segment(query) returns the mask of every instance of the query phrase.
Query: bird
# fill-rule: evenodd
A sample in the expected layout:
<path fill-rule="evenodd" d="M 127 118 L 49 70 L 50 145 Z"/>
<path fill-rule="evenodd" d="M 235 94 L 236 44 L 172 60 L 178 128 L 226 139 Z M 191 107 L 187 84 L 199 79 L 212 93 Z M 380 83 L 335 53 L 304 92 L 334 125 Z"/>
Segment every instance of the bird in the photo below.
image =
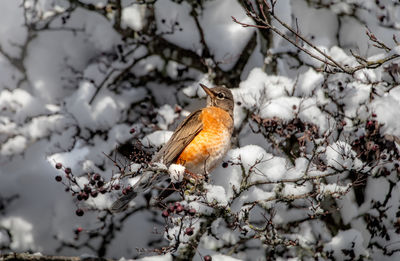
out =
<path fill-rule="evenodd" d="M 207 103 L 206 107 L 195 111 L 190 114 L 179 124 L 166 144 L 155 154 L 150 163 L 161 163 L 168 167 L 172 164 L 178 164 L 185 166 L 185 173 L 197 179 L 207 177 L 210 172 L 220 163 L 227 152 L 230 149 L 232 133 L 234 128 L 234 99 L 231 90 L 222 86 L 217 86 L 211 89 L 200 83 L 200 85 L 207 95 Z M 156 175 L 151 171 L 147 171 L 142 174 L 142 176 L 129 192 L 116 200 L 111 207 L 111 212 L 121 212 L 126 208 L 129 202 L 137 196 L 137 194 L 148 189 L 160 181 L 160 176 Z"/>

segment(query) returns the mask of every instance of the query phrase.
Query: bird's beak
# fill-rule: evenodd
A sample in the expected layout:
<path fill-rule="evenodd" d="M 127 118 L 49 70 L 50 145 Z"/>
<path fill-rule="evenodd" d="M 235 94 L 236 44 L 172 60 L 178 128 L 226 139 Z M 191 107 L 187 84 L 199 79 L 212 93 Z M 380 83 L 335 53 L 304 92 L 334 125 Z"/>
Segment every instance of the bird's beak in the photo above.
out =
<path fill-rule="evenodd" d="M 211 90 L 211 89 L 200 83 L 200 85 L 204 91 L 205 91 L 207 95 L 211 97 L 211 98 L 214 97 L 214 94 Z"/>

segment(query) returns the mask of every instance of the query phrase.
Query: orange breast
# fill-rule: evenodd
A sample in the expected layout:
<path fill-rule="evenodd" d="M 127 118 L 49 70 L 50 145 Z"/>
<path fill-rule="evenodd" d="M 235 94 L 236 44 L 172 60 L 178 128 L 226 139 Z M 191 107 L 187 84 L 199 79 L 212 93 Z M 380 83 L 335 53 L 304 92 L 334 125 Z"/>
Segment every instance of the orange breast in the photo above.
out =
<path fill-rule="evenodd" d="M 222 157 L 223 157 L 230 146 L 230 142 L 233 126 L 233 121 L 228 112 L 216 107 L 208 107 L 203 109 L 199 117 L 203 124 L 203 128 L 187 147 L 186 147 L 178 158 L 176 162 L 185 166 L 190 172 L 198 174 L 210 171 Z"/>

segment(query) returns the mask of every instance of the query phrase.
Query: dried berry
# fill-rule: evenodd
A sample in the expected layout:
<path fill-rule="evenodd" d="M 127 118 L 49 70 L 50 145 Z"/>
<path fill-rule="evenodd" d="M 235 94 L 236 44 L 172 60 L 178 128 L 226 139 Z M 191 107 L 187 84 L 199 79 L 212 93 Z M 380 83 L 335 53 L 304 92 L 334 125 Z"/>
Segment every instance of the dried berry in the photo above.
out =
<path fill-rule="evenodd" d="M 227 168 L 228 167 L 228 163 L 227 162 L 223 162 L 222 165 L 223 168 Z"/>
<path fill-rule="evenodd" d="M 184 209 L 183 206 L 179 205 L 180 206 L 176 207 L 176 211 L 177 213 L 181 213 Z"/>
<path fill-rule="evenodd" d="M 185 234 L 190 236 L 193 235 L 193 231 L 194 231 L 192 227 L 189 227 L 185 229 Z"/>
<path fill-rule="evenodd" d="M 89 196 L 87 193 L 83 192 L 81 195 L 83 200 L 88 200 Z"/>
<path fill-rule="evenodd" d="M 92 193 L 91 192 L 91 188 L 90 187 L 85 185 L 84 189 L 84 193 L 85 192 L 88 194 Z"/>
<path fill-rule="evenodd" d="M 74 232 L 76 233 L 74 234 L 78 234 L 83 231 L 82 227 L 77 227 L 79 228 L 76 228 Z"/>
<path fill-rule="evenodd" d="M 162 213 L 162 217 L 167 218 L 169 216 L 169 212 L 166 210 L 165 209 Z"/>
<path fill-rule="evenodd" d="M 66 170 L 64 170 L 66 174 L 70 174 L 71 173 L 71 169 L 68 167 L 66 168 L 64 169 Z"/>
<path fill-rule="evenodd" d="M 93 175 L 93 180 L 98 181 L 99 181 L 101 177 L 100 174 L 97 173 Z"/>
<path fill-rule="evenodd" d="M 56 163 L 55 168 L 57 169 L 61 169 L 62 168 L 62 164 L 60 163 Z"/>
<path fill-rule="evenodd" d="M 212 261 L 212 257 L 209 255 L 205 255 L 207 256 L 204 256 L 203 260 L 204 258 L 204 261 Z"/>
<path fill-rule="evenodd" d="M 193 209 L 189 209 L 188 212 L 189 215 L 194 216 L 196 214 L 196 210 L 192 208 Z"/>
<path fill-rule="evenodd" d="M 90 194 L 93 198 L 97 197 L 98 193 L 97 191 L 92 191 Z"/>
<path fill-rule="evenodd" d="M 79 208 L 79 209 L 76 210 L 76 215 L 79 216 L 83 216 L 84 215 L 84 211 L 83 210 Z"/>
<path fill-rule="evenodd" d="M 62 181 L 62 177 L 60 176 L 56 176 L 55 179 L 57 182 L 61 182 Z"/>

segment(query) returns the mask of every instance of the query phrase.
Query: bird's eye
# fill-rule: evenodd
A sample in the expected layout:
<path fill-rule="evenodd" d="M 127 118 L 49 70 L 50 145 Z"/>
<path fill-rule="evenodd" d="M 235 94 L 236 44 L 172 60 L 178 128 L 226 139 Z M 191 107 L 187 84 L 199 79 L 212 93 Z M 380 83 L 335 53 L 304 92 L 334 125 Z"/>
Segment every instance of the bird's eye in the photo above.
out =
<path fill-rule="evenodd" d="M 225 97 L 223 93 L 218 93 L 217 96 L 217 98 L 222 99 Z"/>

